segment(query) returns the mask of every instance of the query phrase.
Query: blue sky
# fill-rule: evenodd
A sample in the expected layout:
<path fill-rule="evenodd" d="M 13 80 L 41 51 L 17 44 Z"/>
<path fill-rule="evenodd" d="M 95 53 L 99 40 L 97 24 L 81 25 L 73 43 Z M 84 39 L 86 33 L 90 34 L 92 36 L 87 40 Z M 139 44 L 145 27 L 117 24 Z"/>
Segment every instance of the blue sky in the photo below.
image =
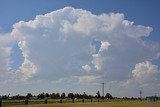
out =
<path fill-rule="evenodd" d="M 6 82 L 1 82 L 2 86 L 0 88 L 2 91 L 0 94 L 4 94 L 11 93 L 12 95 L 19 94 L 25 94 L 29 92 L 36 94 L 43 91 L 48 92 L 83 92 L 85 91 L 90 94 L 95 94 L 97 90 L 101 90 L 101 85 L 97 84 L 106 81 L 106 92 L 110 92 L 115 96 L 137 96 L 138 90 L 144 89 L 146 95 L 152 95 L 152 91 L 158 92 L 157 91 L 160 86 L 156 80 L 154 84 L 149 84 L 159 77 L 160 60 L 160 49 L 159 45 L 160 39 L 159 35 L 160 33 L 160 14 L 158 14 L 160 9 L 160 1 L 156 0 L 123 0 L 119 1 L 115 0 L 57 0 L 13 0 L 15 1 L 7 0 L 0 0 L 0 31 L 1 53 L 2 61 L 0 62 L 4 69 L 1 69 L 1 73 L 5 76 L 0 79 Z M 102 21 L 105 23 L 110 23 L 110 25 L 116 26 L 114 30 L 111 26 L 112 32 L 109 31 L 105 32 L 101 30 L 92 34 L 94 28 L 90 27 L 86 28 L 86 33 L 83 28 L 86 26 L 91 26 L 96 21 L 95 25 L 104 27 L 97 23 Z M 79 18 L 81 15 L 77 17 L 70 15 L 74 20 L 65 17 L 70 11 L 77 12 L 77 9 L 83 9 L 78 12 L 87 16 L 89 18 L 83 19 Z M 36 31 L 32 24 L 27 25 L 26 23 L 31 20 L 36 23 L 35 18 L 38 15 L 42 15 L 42 21 L 40 16 L 37 19 L 39 24 L 36 25 Z M 70 24 L 76 20 L 80 19 L 80 22 L 72 28 Z M 146 86 L 150 87 L 155 85 L 157 89 L 151 89 L 145 90 Z M 52 21 L 46 22 L 48 17 L 53 18 L 53 22 L 57 23 L 52 25 Z M 43 22 L 49 24 L 43 28 L 40 28 Z M 139 80 L 140 78 L 145 76 L 152 79 Z M 123 89 L 123 85 L 127 87 L 125 91 L 119 92 L 117 91 Z M 147 69 L 152 75 L 147 74 L 143 69 Z M 82 35 L 85 37 L 73 37 L 72 35 Z M 43 15 L 48 13 L 52 14 L 44 18 Z M 62 37 L 67 35 L 71 35 L 68 39 Z M 137 88 L 130 87 L 130 84 L 134 84 Z M 122 35 L 122 37 L 115 37 L 116 34 Z M 118 23 L 122 21 L 122 25 L 113 24 Z M 126 29 L 121 28 L 120 26 L 127 26 Z M 59 43 L 57 38 L 58 38 L 63 39 Z M 58 9 L 60 15 L 55 14 Z M 107 17 L 100 17 L 103 13 Z M 86 25 L 82 25 L 83 21 L 86 21 Z M 124 31 L 127 33 L 123 34 L 118 32 Z M 56 30 L 61 26 L 63 27 L 58 31 Z M 92 13 L 84 13 L 85 10 Z M 12 75 L 8 77 L 8 71 Z M 95 45 L 96 51 L 92 50 Z M 5 66 L 10 69 L 5 70 Z M 53 28 L 47 27 L 49 26 L 54 26 Z M 106 37 L 103 35 L 112 35 Z M 20 23 L 20 21 L 24 21 L 24 23 Z M 103 36 L 99 38 L 97 35 Z M 88 81 L 88 83 L 84 83 L 84 81 Z M 11 83 L 11 87 L 7 86 Z M 42 37 L 37 36 L 42 34 Z M 71 8 L 64 8 L 66 7 L 73 7 Z M 12 83 L 13 80 L 17 82 Z M 90 82 L 94 83 L 96 84 L 90 84 Z M 96 18 L 93 18 L 95 14 Z M 131 24 L 133 20 L 134 24 Z M 148 69 L 151 67 L 151 71 Z M 137 75 L 139 74 L 145 74 L 143 75 Z M 128 93 L 125 93 L 127 89 Z M 24 35 L 24 40 L 22 35 Z M 128 64 L 128 66 L 124 65 Z M 122 14 L 115 14 L 120 13 Z"/>
<path fill-rule="evenodd" d="M 158 32 L 160 27 L 159 28 L 160 25 L 158 20 L 160 17 L 159 13 L 158 15 L 160 2 L 157 0 L 150 1 L 142 0 L 141 1 L 137 0 L 132 1 L 130 0 L 123 0 L 120 2 L 119 2 L 116 0 L 100 0 L 102 1 L 94 0 L 86 0 L 88 1 L 82 0 L 72 0 L 68 1 L 64 0 L 57 1 L 45 0 L 35 1 L 37 0 L 16 0 L 12 1 L 8 0 L 1 0 L 0 8 L 1 16 L 1 21 L 0 19 L 1 26 L 4 32 L 6 32 L 12 29 L 12 25 L 21 20 L 27 21 L 35 18 L 36 15 L 43 14 L 62 8 L 66 6 L 71 6 L 75 8 L 82 8 L 90 11 L 95 14 L 98 14 L 112 12 L 117 12 L 124 13 L 126 18 L 126 19 L 133 20 L 137 23 L 147 25 L 153 26 L 156 30 L 155 32 Z M 145 17 L 145 21 L 144 19 Z"/>

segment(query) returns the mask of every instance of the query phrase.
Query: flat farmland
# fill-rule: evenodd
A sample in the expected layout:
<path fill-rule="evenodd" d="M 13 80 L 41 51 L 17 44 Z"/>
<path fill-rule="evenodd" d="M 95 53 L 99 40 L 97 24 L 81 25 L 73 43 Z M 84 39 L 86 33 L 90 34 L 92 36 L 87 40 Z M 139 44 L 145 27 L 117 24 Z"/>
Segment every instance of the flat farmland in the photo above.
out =
<path fill-rule="evenodd" d="M 39 104 L 34 104 L 32 103 L 28 105 L 4 105 L 4 107 L 160 107 L 160 101 L 153 102 L 145 101 L 111 101 L 107 102 L 89 102 L 81 103 L 83 102 L 69 103 L 57 103 L 41 104 L 43 103 Z M 3 107 L 3 105 L 1 106 Z"/>

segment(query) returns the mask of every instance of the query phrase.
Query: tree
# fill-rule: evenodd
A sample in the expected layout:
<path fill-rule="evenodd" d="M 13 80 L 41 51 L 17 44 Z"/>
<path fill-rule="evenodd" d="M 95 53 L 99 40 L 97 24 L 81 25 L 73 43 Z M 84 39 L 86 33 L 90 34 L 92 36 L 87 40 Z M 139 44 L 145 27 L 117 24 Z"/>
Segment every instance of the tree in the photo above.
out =
<path fill-rule="evenodd" d="M 65 99 L 66 96 L 64 92 L 61 94 L 61 98 L 64 99 Z"/>
<path fill-rule="evenodd" d="M 88 98 L 88 96 L 84 91 L 83 96 L 83 98 L 86 99 Z"/>
<path fill-rule="evenodd" d="M 0 98 L 4 99 L 8 99 L 8 97 L 9 96 L 5 95 Z"/>
<path fill-rule="evenodd" d="M 46 92 L 45 97 L 49 97 L 51 96 L 47 93 Z"/>
<path fill-rule="evenodd" d="M 78 99 L 80 98 L 80 96 L 77 92 L 75 95 L 74 93 L 74 97 Z"/>
<path fill-rule="evenodd" d="M 33 96 L 32 95 L 31 92 L 30 94 L 29 92 L 26 96 L 27 100 L 28 99 Z"/>
<path fill-rule="evenodd" d="M 56 99 L 56 97 L 55 93 L 53 93 L 50 95 L 52 99 Z"/>
<path fill-rule="evenodd" d="M 38 96 L 38 99 L 44 99 L 45 95 L 44 91 L 43 93 L 39 94 L 38 94 L 37 98 Z"/>
<path fill-rule="evenodd" d="M 96 94 L 96 97 L 99 98 L 101 97 L 100 94 L 99 90 Z"/>
<path fill-rule="evenodd" d="M 58 93 L 56 93 L 55 96 L 56 99 L 59 99 L 60 98 L 60 94 Z"/>
<path fill-rule="evenodd" d="M 104 96 L 108 99 L 112 99 L 113 98 L 111 94 L 110 93 L 106 93 L 106 96 Z"/>
<path fill-rule="evenodd" d="M 69 98 L 73 99 L 74 98 L 74 94 L 73 93 L 69 93 L 68 95 L 68 99 Z"/>
<path fill-rule="evenodd" d="M 22 96 L 18 94 L 19 95 L 12 96 L 12 99 L 26 99 L 26 96 Z"/>

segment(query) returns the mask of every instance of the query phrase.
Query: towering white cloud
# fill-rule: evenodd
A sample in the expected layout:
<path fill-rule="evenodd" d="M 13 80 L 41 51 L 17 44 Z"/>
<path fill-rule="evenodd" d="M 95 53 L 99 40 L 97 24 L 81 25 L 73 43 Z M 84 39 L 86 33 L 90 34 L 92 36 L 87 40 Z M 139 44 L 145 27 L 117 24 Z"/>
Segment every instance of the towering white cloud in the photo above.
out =
<path fill-rule="evenodd" d="M 157 66 L 155 66 L 149 62 L 144 61 L 153 61 L 158 55 L 160 48 L 154 44 L 150 45 L 147 41 L 141 39 L 141 37 L 148 37 L 153 29 L 151 27 L 140 25 L 135 25 L 134 22 L 126 20 L 124 14 L 120 13 L 105 13 L 98 15 L 92 14 L 91 12 L 81 9 L 75 9 L 71 7 L 66 7 L 43 15 L 39 15 L 34 19 L 27 22 L 21 21 L 13 25 L 13 29 L 9 36 L 5 36 L 17 43 L 22 52 L 22 57 L 24 57 L 24 60 L 19 68 L 15 71 L 11 71 L 10 61 L 10 56 L 12 48 L 12 45 L 7 45 L 11 42 L 3 42 L 6 40 L 0 36 L 0 45 L 1 54 L 0 58 L 1 64 L 4 66 L 0 68 L 2 73 L 7 72 L 13 75 L 13 77 L 21 80 L 28 80 L 33 79 L 37 80 L 42 79 L 50 80 L 54 81 L 65 78 L 77 77 L 81 83 L 86 80 L 90 82 L 92 81 L 96 82 L 103 81 L 121 81 L 119 82 L 130 80 L 132 73 L 134 79 L 138 81 L 142 84 L 151 80 L 146 80 L 148 76 L 153 75 L 150 77 L 154 78 L 156 74 L 157 70 Z M 84 73 L 82 70 L 86 71 L 88 73 Z M 133 70 L 134 66 L 136 68 Z"/>
<path fill-rule="evenodd" d="M 140 84 L 144 84 L 151 83 L 155 81 L 156 81 L 156 77 L 158 72 L 158 66 L 157 65 L 153 65 L 151 62 L 147 61 L 145 62 L 139 63 L 135 65 L 135 69 L 132 71 L 133 77 L 136 82 Z"/>
<path fill-rule="evenodd" d="M 124 90 L 125 88 L 127 89 L 126 92 L 128 89 L 128 93 L 133 93 L 130 91 L 141 90 L 145 91 L 145 95 L 153 95 L 153 92 L 158 92 L 159 86 L 160 86 L 159 81 L 160 72 L 159 71 L 158 66 L 153 64 L 149 61 L 145 61 L 145 62 L 138 63 L 136 64 L 134 69 L 132 70 L 132 74 L 131 78 L 125 81 L 123 81 L 122 86 L 125 86 Z M 131 94 L 133 96 L 134 94 L 135 93 Z"/>

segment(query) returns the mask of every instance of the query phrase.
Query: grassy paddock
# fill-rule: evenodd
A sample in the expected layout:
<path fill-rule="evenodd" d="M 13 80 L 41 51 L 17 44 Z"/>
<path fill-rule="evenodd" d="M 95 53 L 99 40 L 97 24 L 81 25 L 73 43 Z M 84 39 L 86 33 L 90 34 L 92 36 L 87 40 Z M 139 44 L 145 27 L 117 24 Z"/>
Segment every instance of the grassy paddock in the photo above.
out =
<path fill-rule="evenodd" d="M 5 107 L 160 107 L 160 101 L 155 102 L 141 101 L 111 101 L 109 102 L 94 102 L 90 103 L 90 102 L 83 103 L 77 102 L 79 103 L 61 103 L 63 104 L 57 103 L 41 104 L 37 104 L 21 105 L 11 105 L 13 106 L 8 105 L 8 106 L 6 105 Z"/>

